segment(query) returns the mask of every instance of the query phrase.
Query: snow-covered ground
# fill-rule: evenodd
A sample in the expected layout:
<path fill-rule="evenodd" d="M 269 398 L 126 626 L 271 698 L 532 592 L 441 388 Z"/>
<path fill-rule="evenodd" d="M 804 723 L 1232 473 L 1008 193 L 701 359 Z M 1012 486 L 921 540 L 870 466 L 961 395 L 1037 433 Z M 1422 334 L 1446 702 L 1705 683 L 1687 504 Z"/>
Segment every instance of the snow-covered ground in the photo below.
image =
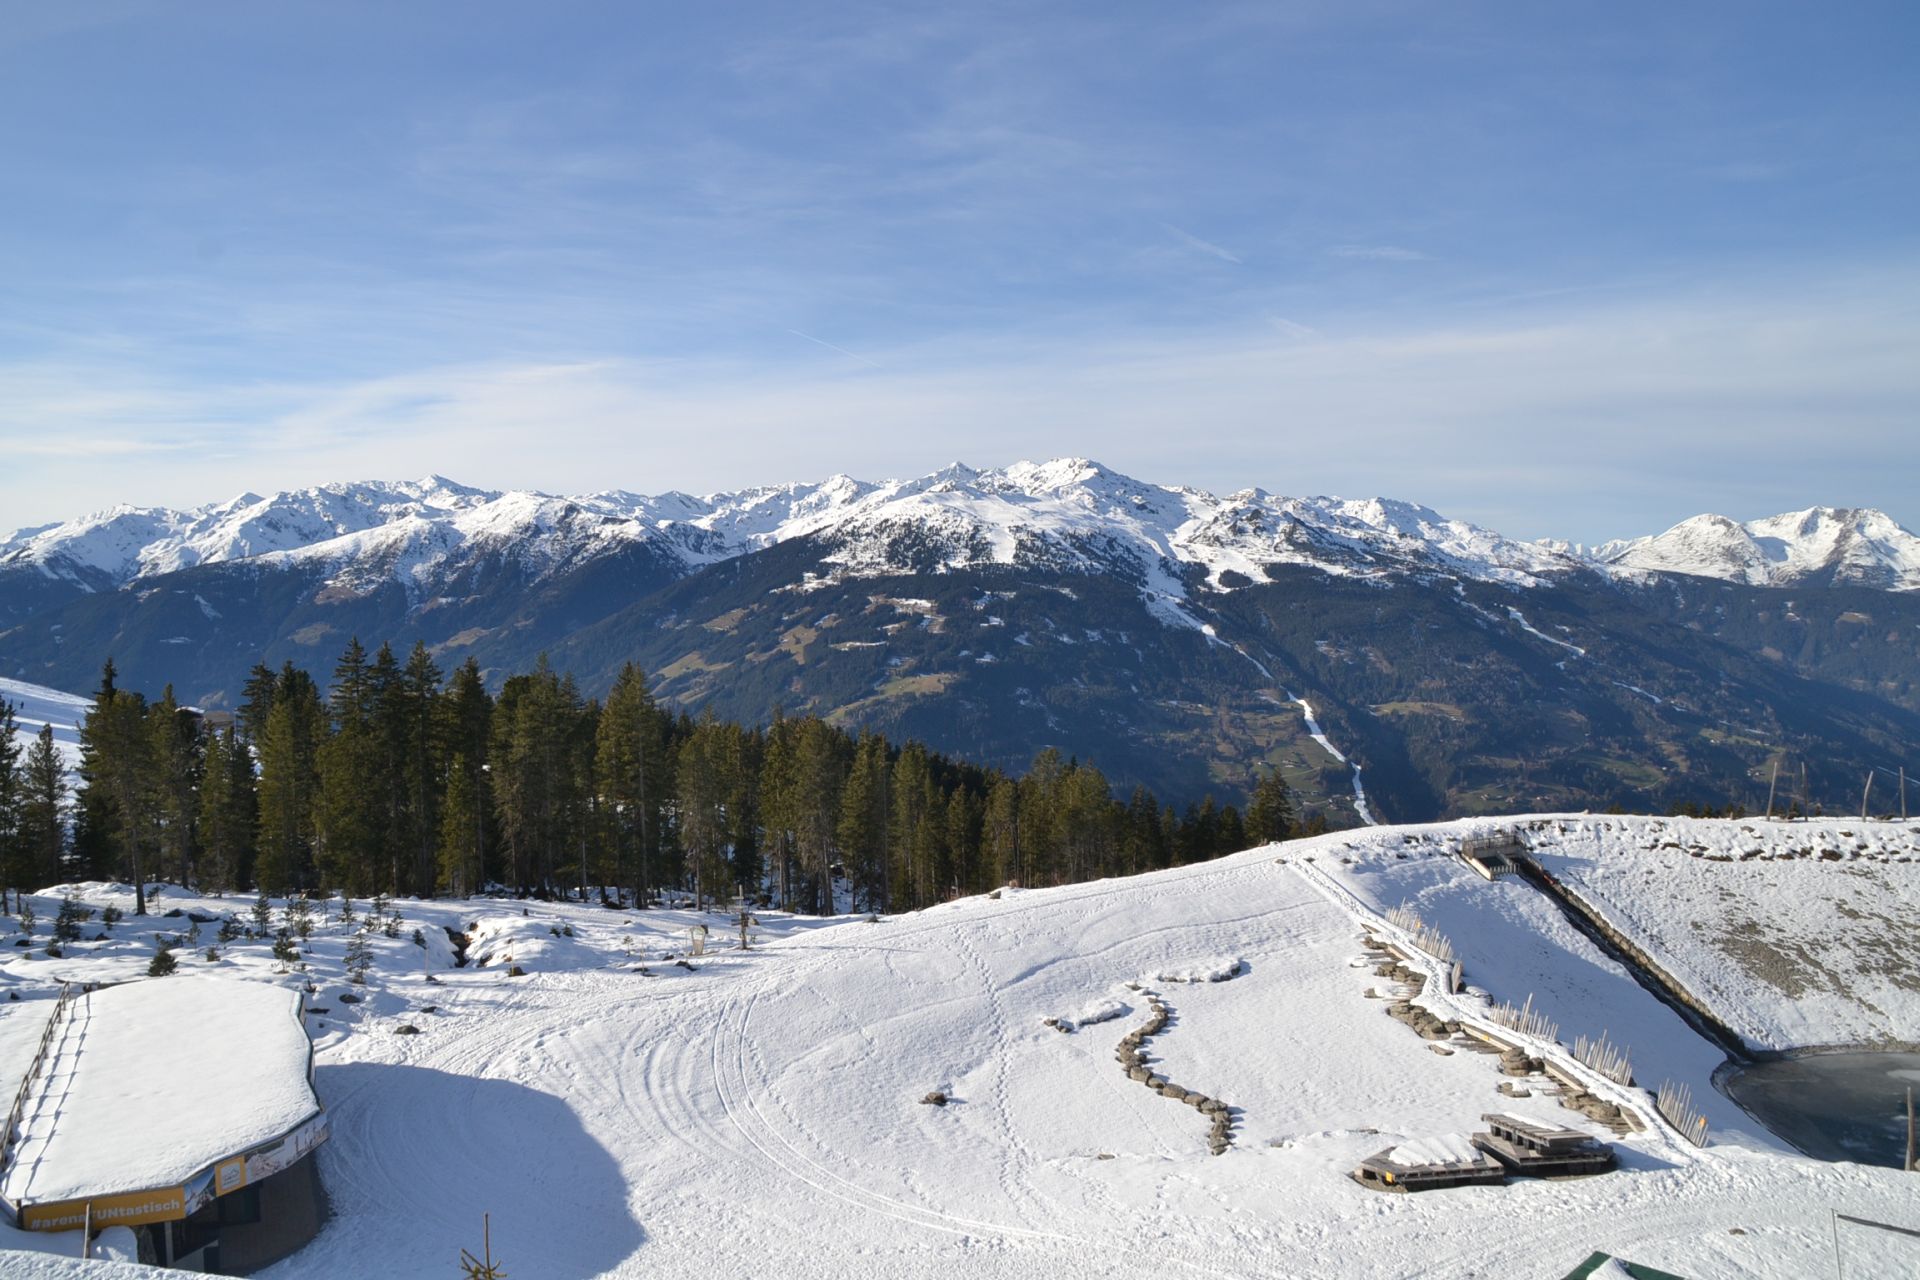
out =
<path fill-rule="evenodd" d="M 1837 1044 L 1920 1044 L 1920 824 L 1842 819 L 1796 821 L 1590 818 L 1552 822 L 1536 836 L 1542 864 L 1711 1008 L 1719 1019 L 1757 1048 L 1784 1049 Z"/>
<path fill-rule="evenodd" d="M 970 898 L 908 916 L 812 922 L 765 913 L 747 952 L 721 915 L 498 901 L 402 903 L 399 937 L 374 936 L 376 963 L 363 1004 L 344 1005 L 340 965 L 349 930 L 329 907 L 300 974 L 278 975 L 261 942 L 236 941 L 213 963 L 182 950 L 182 970 L 215 969 L 265 982 L 314 982 L 317 1083 L 334 1135 L 318 1156 L 335 1215 L 316 1241 L 269 1275 L 448 1274 L 491 1212 L 493 1249 L 516 1280 L 600 1275 L 985 1276 L 1551 1276 L 1600 1248 L 1693 1278 L 1830 1274 L 1833 1211 L 1920 1227 L 1912 1178 L 1891 1170 L 1810 1161 L 1788 1152 L 1706 1088 L 1714 1141 L 1696 1150 L 1656 1123 L 1620 1143 L 1622 1171 L 1592 1179 L 1393 1196 L 1360 1189 L 1345 1173 L 1373 1152 L 1469 1132 L 1500 1110 L 1602 1132 L 1535 1087 L 1530 1098 L 1503 1097 L 1495 1059 L 1456 1042 L 1443 1054 L 1385 1013 L 1361 926 L 1400 938 L 1379 913 L 1407 902 L 1458 947 L 1470 987 L 1549 1010 L 1565 1039 L 1606 1029 L 1630 1045 L 1640 1079 L 1697 1078 L 1719 1059 L 1686 1025 L 1612 966 L 1526 885 L 1478 880 L 1439 843 L 1484 824 L 1344 832 L 1136 878 Z M 182 919 L 116 923 L 108 941 L 0 964 L 0 988 L 43 993 L 54 976 L 144 965 L 154 927 L 185 928 Z M 1114 1049 L 1152 1015 L 1151 995 L 1170 1011 L 1145 1046 L 1153 1071 L 1233 1108 L 1232 1146 L 1208 1155 L 1208 1116 L 1127 1078 Z M 1847 1274 L 1914 1274 L 1920 1250 L 1847 1228 Z M 1565 818 L 1568 831 L 1589 830 L 1597 861 L 1628 852 L 1655 820 Z M 471 935 L 487 966 L 452 969 L 450 951 L 413 944 L 448 924 Z M 1426 999 L 1445 1015 L 1485 1016 L 1472 991 Z M 689 926 L 710 925 L 706 955 L 687 960 Z M 247 908 L 163 893 L 160 906 Z M 1065 1032 L 1045 1022 L 1107 1013 L 1119 1015 Z M 1646 1110 L 1644 1093 L 1594 1084 L 1601 1091 Z M 96 906 L 131 893 L 85 885 Z"/>
<path fill-rule="evenodd" d="M 53 725 L 55 741 L 65 763 L 70 786 L 76 782 L 80 759 L 78 726 L 91 709 L 91 699 L 26 682 L 0 677 L 0 699 L 15 708 L 16 739 L 21 749 L 23 766 L 26 752 L 45 725 Z"/>

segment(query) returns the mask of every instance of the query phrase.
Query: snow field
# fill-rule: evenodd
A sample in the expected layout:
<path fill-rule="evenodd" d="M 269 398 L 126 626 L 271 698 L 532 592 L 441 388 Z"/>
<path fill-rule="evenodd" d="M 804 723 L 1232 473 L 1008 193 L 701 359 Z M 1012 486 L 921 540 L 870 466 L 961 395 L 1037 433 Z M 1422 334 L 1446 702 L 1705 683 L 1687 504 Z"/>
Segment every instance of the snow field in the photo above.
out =
<path fill-rule="evenodd" d="M 20 763 L 24 767 L 27 752 L 45 724 L 53 726 L 56 745 L 64 762 L 69 786 L 76 785 L 80 758 L 77 727 L 92 707 L 90 699 L 17 680 L 0 678 L 0 700 L 14 707 L 16 724 L 15 737 L 21 752 Z"/>
<path fill-rule="evenodd" d="M 1474 988 L 1550 1008 L 1565 1036 L 1605 1029 L 1631 1046 L 1638 1075 L 1705 1070 L 1719 1057 L 1653 998 L 1606 964 L 1530 888 L 1482 881 L 1436 848 L 1485 822 L 1340 833 L 1147 876 L 970 899 L 883 921 L 800 921 L 764 912 L 753 951 L 737 952 L 723 915 L 496 901 L 399 904 L 408 927 L 450 924 L 496 947 L 486 968 L 435 968 L 431 985 L 406 933 L 380 954 L 362 1005 L 341 1006 L 340 936 L 327 924 L 313 945 L 319 1089 L 334 1136 L 318 1155 L 336 1216 L 312 1245 L 268 1273 L 278 1278 L 349 1274 L 447 1274 L 490 1211 L 495 1251 L 516 1279 L 604 1275 L 981 1276 L 1496 1276 L 1561 1274 L 1596 1247 L 1691 1277 L 1784 1277 L 1831 1272 L 1831 1210 L 1917 1226 L 1911 1180 L 1895 1171 L 1803 1160 L 1717 1111 L 1713 1144 L 1698 1151 L 1655 1129 L 1618 1145 L 1623 1170 L 1594 1179 L 1394 1196 L 1359 1189 L 1345 1175 L 1363 1157 L 1392 1146 L 1447 1143 L 1496 1110 L 1596 1131 L 1547 1097 L 1504 1098 L 1494 1057 L 1462 1050 L 1444 1057 L 1384 1012 L 1360 926 L 1405 901 L 1455 942 Z M 1168 1025 L 1145 1046 L 1155 1071 L 1234 1107 L 1233 1146 L 1209 1156 L 1206 1117 L 1125 1077 L 1113 1049 L 1146 1010 L 1149 991 L 1170 1007 Z M 1912 1273 L 1916 1257 L 1886 1240 L 1847 1236 L 1848 1268 L 1880 1249 L 1879 1274 Z M 1644 836 L 1649 820 L 1563 818 L 1593 825 L 1598 857 Z M 1063 1036 L 1041 1021 L 1114 999 L 1132 1011 Z M 44 991 L 57 961 L 17 958 L 0 966 L 0 983 Z M 681 969 L 689 925 L 706 920 L 711 952 Z M 1160 982 L 1158 974 L 1212 973 L 1227 959 L 1242 962 L 1231 981 Z M 223 962 L 263 980 L 283 980 L 238 944 Z M 151 953 L 122 923 L 100 952 Z M 936 1088 L 954 1099 L 945 1108 L 920 1104 Z"/>
<path fill-rule="evenodd" d="M 1783 1049 L 1836 1044 L 1920 1044 L 1920 821 L 1908 823 L 1829 818 L 1806 822 L 1678 819 L 1559 821 L 1542 833 L 1541 864 L 1645 950 L 1663 969 L 1711 1005 L 1717 1016 L 1756 1048 Z"/>

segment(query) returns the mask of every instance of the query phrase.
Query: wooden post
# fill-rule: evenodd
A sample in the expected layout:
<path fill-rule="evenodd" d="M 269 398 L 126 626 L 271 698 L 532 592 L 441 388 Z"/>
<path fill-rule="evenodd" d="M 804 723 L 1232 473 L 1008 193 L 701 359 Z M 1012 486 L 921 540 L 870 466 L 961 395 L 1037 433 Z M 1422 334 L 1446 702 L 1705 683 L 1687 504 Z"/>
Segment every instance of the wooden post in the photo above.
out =
<path fill-rule="evenodd" d="M 1867 819 L 1868 803 L 1875 774 L 1875 770 L 1870 768 L 1868 778 L 1864 790 L 1860 817 L 1863 822 Z"/>
<path fill-rule="evenodd" d="M 1775 794 L 1777 783 L 1779 761 L 1776 757 L 1772 765 L 1772 771 L 1770 779 L 1769 792 L 1767 807 L 1767 817 L 1770 821 L 1773 816 Z"/>
<path fill-rule="evenodd" d="M 1907 1116 L 1907 1141 L 1905 1171 L 1914 1172 L 1920 1165 L 1916 1165 L 1916 1138 L 1914 1092 L 1912 1086 L 1908 1086 L 1906 1090 Z"/>
<path fill-rule="evenodd" d="M 91 1226 L 91 1201 L 86 1202 L 83 1226 L 83 1233 L 81 1253 L 80 1257 L 84 1260 L 90 1260 L 90 1246 L 92 1233 Z M 1909 1101 L 1911 1110 L 1911 1089 L 1909 1089 Z M 1911 1157 L 1908 1164 L 1911 1165 Z"/>

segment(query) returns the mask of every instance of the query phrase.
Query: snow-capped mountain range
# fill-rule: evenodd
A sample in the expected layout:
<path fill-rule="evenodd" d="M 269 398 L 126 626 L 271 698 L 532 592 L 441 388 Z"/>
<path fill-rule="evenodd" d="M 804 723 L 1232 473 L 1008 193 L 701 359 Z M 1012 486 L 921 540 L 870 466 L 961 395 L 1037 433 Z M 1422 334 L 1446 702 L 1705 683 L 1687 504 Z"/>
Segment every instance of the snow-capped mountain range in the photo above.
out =
<path fill-rule="evenodd" d="M 979 471 L 958 464 L 920 478 L 875 484 L 846 477 L 703 496 L 608 491 L 573 497 L 476 489 L 444 479 L 326 486 L 184 510 L 122 508 L 0 540 L 0 676 L 75 694 L 93 687 L 111 657 L 125 686 L 230 708 L 257 664 L 324 672 L 349 642 L 425 649 L 444 671 L 471 660 L 494 683 L 547 659 L 597 697 L 631 661 L 668 705 L 754 723 L 777 708 L 815 712 L 1016 770 L 1045 748 L 1099 761 L 1118 779 L 1191 800 L 1220 783 L 1243 789 L 1266 762 L 1282 761 L 1303 794 L 1361 821 L 1353 770 L 1364 763 L 1369 811 L 1390 817 L 1495 808 L 1764 801 L 1748 787 L 1784 741 L 1813 753 L 1832 783 L 1899 759 L 1920 736 L 1920 540 L 1878 512 L 1821 509 L 1744 524 L 1703 516 L 1658 536 L 1592 548 L 1515 540 L 1406 502 L 1211 492 L 1145 483 L 1077 458 Z"/>
<path fill-rule="evenodd" d="M 1715 514 L 1693 517 L 1656 536 L 1606 543 L 1591 552 L 1592 560 L 1616 573 L 1675 573 L 1723 579 L 1755 585 L 1851 585 L 1900 590 L 1920 590 L 1920 539 L 1879 510 L 1815 508 L 1742 523 Z"/>
<path fill-rule="evenodd" d="M 846 477 L 703 496 L 608 491 L 575 497 L 470 488 L 445 479 L 328 485 L 184 510 L 126 507 L 13 535 L 0 543 L 0 564 L 95 593 L 197 565 L 247 560 L 266 566 L 319 565 L 343 589 L 394 581 L 422 596 L 462 565 L 488 555 L 511 555 L 533 578 L 620 549 L 646 547 L 685 571 L 806 536 L 831 546 L 825 560 L 842 576 L 1015 564 L 1115 573 L 1137 583 L 1149 599 L 1174 612 L 1196 576 L 1217 590 L 1263 581 L 1270 565 L 1304 565 L 1342 576 L 1416 572 L 1528 586 L 1581 570 L 1631 577 L 1670 572 L 1760 585 L 1839 584 L 1920 590 L 1920 539 L 1879 511 L 1821 508 L 1741 524 L 1721 516 L 1701 515 L 1656 536 L 1595 546 L 1513 540 L 1415 504 L 1382 499 L 1288 498 L 1249 488 L 1226 496 L 1141 482 L 1080 458 L 979 471 L 957 464 L 915 480 L 870 483 Z"/>

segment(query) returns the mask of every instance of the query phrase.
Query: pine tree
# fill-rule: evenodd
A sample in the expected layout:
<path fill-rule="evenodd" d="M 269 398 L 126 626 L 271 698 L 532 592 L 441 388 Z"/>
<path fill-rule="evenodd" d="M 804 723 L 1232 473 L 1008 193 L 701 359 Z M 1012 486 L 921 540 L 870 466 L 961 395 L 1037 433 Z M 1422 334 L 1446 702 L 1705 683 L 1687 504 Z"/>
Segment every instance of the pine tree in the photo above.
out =
<path fill-rule="evenodd" d="M 854 887 L 856 909 L 880 912 L 891 911 L 888 800 L 890 766 L 885 738 L 868 733 L 858 743 L 842 795 L 836 830 L 837 841 Z"/>
<path fill-rule="evenodd" d="M 928 906 L 934 899 L 926 826 L 929 820 L 931 783 L 926 748 L 916 740 L 904 743 L 891 769 L 890 819 L 886 836 L 891 855 L 890 886 L 898 909 L 915 910 Z"/>
<path fill-rule="evenodd" d="M 510 678 L 503 687 L 494 715 L 492 750 L 494 803 L 507 844 L 513 882 L 521 890 L 551 893 L 557 885 L 557 869 L 568 846 L 568 819 L 573 790 L 585 775 L 576 758 L 582 745 L 577 725 L 584 711 L 571 677 L 561 678 L 542 654 L 532 674 Z"/>
<path fill-rule="evenodd" d="M 20 764 L 20 752 L 15 736 L 17 727 L 13 705 L 0 698 L 0 872 L 9 886 L 29 887 L 23 836 L 27 787 L 25 774 Z"/>
<path fill-rule="evenodd" d="M 177 960 L 173 953 L 171 945 L 164 940 L 156 940 L 156 954 L 150 960 L 147 972 L 149 977 L 158 977 L 172 975 L 177 970 Z"/>
<path fill-rule="evenodd" d="M 832 869 L 837 858 L 836 823 L 845 776 L 844 737 L 815 715 L 799 721 L 789 802 L 797 856 L 813 880 L 815 913 L 829 915 L 835 910 L 832 891 Z"/>
<path fill-rule="evenodd" d="M 155 793 L 157 789 L 153 737 L 142 696 L 116 688 L 111 660 L 103 668 L 102 684 L 90 712 L 80 727 L 83 797 L 79 817 L 86 830 L 86 845 L 96 861 L 93 870 L 111 870 L 132 879 L 136 890 L 136 915 L 146 914 L 146 880 L 157 839 Z"/>
<path fill-rule="evenodd" d="M 276 693 L 281 683 L 281 677 L 262 662 L 252 668 L 243 687 L 242 698 L 236 717 L 236 723 L 241 735 L 252 743 L 257 744 L 264 740 L 267 720 L 271 712 Z"/>
<path fill-rule="evenodd" d="M 951 881 L 954 888 L 964 891 L 981 886 L 980 857 L 982 806 L 977 796 L 966 787 L 956 787 L 948 797 L 946 817 L 946 843 L 953 861 Z"/>
<path fill-rule="evenodd" d="M 457 897 L 465 897 L 478 890 L 485 880 L 479 836 L 484 820 L 480 812 L 480 800 L 464 754 L 456 752 L 450 760 L 446 788 L 442 801 L 442 826 L 439 857 L 438 886 Z"/>
<path fill-rule="evenodd" d="M 988 881 L 994 885 L 1024 883 L 1020 837 L 1020 789 L 1017 781 L 997 773 L 988 787 L 982 826 L 982 870 Z"/>
<path fill-rule="evenodd" d="M 408 861 L 407 875 L 413 894 L 430 895 L 436 886 L 441 829 L 440 806 L 444 788 L 444 732 L 440 707 L 442 674 L 423 643 L 416 642 L 391 697 L 402 752 L 400 773 L 404 818 L 401 829 Z"/>
<path fill-rule="evenodd" d="M 798 722 L 786 718 L 780 708 L 775 707 L 772 722 L 765 735 L 760 782 L 762 832 L 773 855 L 776 899 L 782 910 L 793 910 L 798 799 L 796 790 L 798 739 Z"/>
<path fill-rule="evenodd" d="M 723 748 L 720 729 L 709 711 L 676 755 L 676 811 L 681 839 L 688 858 L 696 909 L 703 905 L 705 893 L 723 888 L 727 875 L 722 859 L 727 833 Z"/>
<path fill-rule="evenodd" d="M 81 924 L 89 913 L 80 904 L 76 897 L 69 893 L 63 896 L 55 921 L 54 930 L 54 939 L 62 943 L 76 941 L 81 937 Z"/>
<path fill-rule="evenodd" d="M 199 792 L 202 780 L 203 754 L 198 715 L 181 707 L 168 684 L 160 700 L 148 708 L 148 723 L 151 736 L 152 798 L 156 827 L 157 858 L 156 873 L 166 868 L 184 888 L 195 882 L 194 866 L 198 850 Z"/>
<path fill-rule="evenodd" d="M 209 733 L 204 749 L 200 798 L 199 830 L 201 841 L 200 879 L 204 888 L 219 894 L 244 885 L 252 869 L 257 818 L 257 802 L 251 752 L 231 725 L 225 732 Z"/>
<path fill-rule="evenodd" d="M 354 934 L 347 947 L 344 956 L 344 967 L 351 982 L 357 985 L 364 985 L 367 972 L 373 965 L 373 953 L 364 931 Z"/>
<path fill-rule="evenodd" d="M 14 862 L 7 871 L 7 879 L 16 886 L 44 885 L 68 878 L 63 875 L 67 836 L 61 814 L 67 791 L 63 764 L 50 725 L 44 725 L 27 754 Z"/>
<path fill-rule="evenodd" d="M 1255 787 L 1246 815 L 1247 834 L 1255 843 L 1270 843 L 1286 840 L 1292 835 L 1296 814 L 1291 791 L 1278 771 L 1269 771 Z"/>
<path fill-rule="evenodd" d="M 258 826 L 257 855 L 254 877 L 257 887 L 284 892 L 312 885 L 318 779 L 317 758 L 326 730 L 318 692 L 310 677 L 287 663 L 277 679 L 273 701 L 259 745 Z"/>
<path fill-rule="evenodd" d="M 376 686 L 362 645 L 353 638 L 336 666 L 329 701 L 332 728 L 316 754 L 317 791 L 314 812 L 314 857 L 319 885 L 340 886 L 362 895 L 391 884 L 383 871 L 393 816 L 387 803 L 392 768 L 376 727 Z"/>
<path fill-rule="evenodd" d="M 493 845 L 493 804 L 489 760 L 494 701 L 487 692 L 476 660 L 470 657 L 453 674 L 439 704 L 439 735 L 449 758 L 447 787 L 449 795 L 443 803 L 451 808 L 454 779 L 458 777 L 462 790 L 459 824 L 451 813 L 443 813 L 440 837 L 442 884 L 462 895 L 479 890 L 489 879 L 489 858 Z"/>
<path fill-rule="evenodd" d="M 616 879 L 625 880 L 622 869 L 630 865 L 635 905 L 640 908 L 649 902 L 660 821 L 659 810 L 664 794 L 660 779 L 663 771 L 660 717 L 640 668 L 630 662 L 622 666 L 602 710 L 596 733 L 596 782 L 601 800 L 611 815 L 617 859 Z"/>

